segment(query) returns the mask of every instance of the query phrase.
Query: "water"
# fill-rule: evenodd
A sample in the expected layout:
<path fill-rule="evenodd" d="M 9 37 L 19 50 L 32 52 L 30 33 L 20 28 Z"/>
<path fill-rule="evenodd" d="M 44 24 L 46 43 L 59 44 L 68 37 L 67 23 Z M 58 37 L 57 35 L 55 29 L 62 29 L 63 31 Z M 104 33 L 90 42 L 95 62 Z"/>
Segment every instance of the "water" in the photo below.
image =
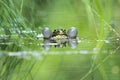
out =
<path fill-rule="evenodd" d="M 1 51 L 1 56 L 5 54 L 7 56 L 14 56 L 21 57 L 21 55 L 24 59 L 24 56 L 30 55 L 35 57 L 39 57 L 35 55 L 39 55 L 41 58 L 41 55 L 45 54 L 58 55 L 67 54 L 65 55 L 76 54 L 74 55 L 79 54 L 95 54 L 97 50 L 97 48 L 94 44 L 99 42 L 103 42 L 105 44 L 103 45 L 109 46 L 115 43 L 117 43 L 115 44 L 119 43 L 120 39 L 118 38 L 109 38 L 105 40 L 98 40 L 94 39 L 90 40 L 92 39 L 81 38 L 78 36 L 77 35 L 78 39 L 77 38 L 78 43 L 77 48 L 73 49 L 69 48 L 68 44 L 67 47 L 63 48 L 55 48 L 53 43 L 52 47 L 53 48 L 47 51 L 41 46 L 45 45 L 43 43 L 44 41 L 42 33 L 39 33 L 39 34 L 35 31 L 29 30 L 31 31 L 27 30 L 28 31 L 24 30 L 19 33 L 23 34 L 26 35 L 26 36 L 22 36 L 18 34 L 9 35 L 1 34 L 0 37 L 0 45 L 2 46 L 6 46 L 6 45 L 8 46 L 16 44 L 17 41 L 13 40 L 14 38 L 17 39 L 17 38 L 22 40 L 24 40 L 16 45 L 21 47 L 25 46 L 28 47 L 29 44 L 29 48 L 31 45 L 31 49 L 27 50 L 23 49 L 21 52 L 21 50 L 19 51 L 7 52 Z M 106 54 L 108 51 L 108 49 L 104 50 L 106 49 L 102 50 L 102 53 Z M 28 34 L 32 34 L 35 36 L 33 37 L 27 37 L 27 35 L 30 35 Z M 35 48 L 33 52 L 32 48 L 33 48 L 32 45 L 36 47 L 36 50 Z M 89 49 L 87 48 L 90 48 L 86 46 L 86 45 L 90 45 L 92 47 Z M 4 40 L 6 40 L 9 39 L 8 41 L 4 42 Z M 85 46 L 82 45 L 82 49 L 81 47 L 81 44 L 84 44 Z M 15 33 L 14 31 L 11 32 Z M 55 51 L 53 50 L 54 48 L 55 50 Z M 92 46 L 93 45 L 95 46 Z M 117 49 L 117 46 L 116 47 Z M 59 51 L 56 51 L 57 50 Z"/>
<path fill-rule="evenodd" d="M 120 76 L 119 78 L 120 69 L 119 60 L 120 57 L 119 52 L 120 47 L 119 46 L 120 39 L 117 37 L 108 37 L 108 38 L 104 40 L 100 40 L 87 38 L 81 38 L 80 36 L 76 36 L 78 37 L 78 44 L 76 48 L 75 49 L 71 49 L 68 45 L 64 48 L 55 48 L 53 44 L 49 50 L 45 50 L 42 45 L 44 41 L 43 36 L 42 34 L 36 31 L 30 30 L 25 30 L 18 32 L 20 34 L 17 34 L 13 31 L 12 35 L 8 35 L 2 34 L 0 36 L 0 44 L 1 48 L 0 55 L 0 59 L 4 61 L 2 61 L 0 66 L 2 70 L 0 71 L 3 72 L 5 75 L 4 69 L 6 70 L 11 69 L 9 70 L 16 69 L 12 74 L 15 77 L 11 77 L 17 79 L 18 76 L 21 76 L 21 80 L 23 76 L 27 78 L 34 78 L 35 80 L 39 80 L 40 78 L 44 80 L 49 80 L 49 78 L 52 80 L 61 80 L 61 79 L 65 80 L 69 79 L 70 80 L 104 80 L 111 80 L 119 80 Z M 103 43 L 104 43 L 103 47 L 99 50 L 99 47 L 96 46 L 98 42 Z M 20 74 L 16 75 L 17 71 L 18 72 L 20 65 L 22 71 L 19 71 Z M 11 65 L 13 67 L 6 68 L 6 67 Z M 6 64 L 3 68 L 2 68 L 2 64 Z M 112 78 L 110 77 L 109 79 L 109 76 L 112 76 Z M 28 72 L 31 71 L 31 74 Z M 28 74 L 29 76 L 25 75 Z M 5 60 L 6 62 L 6 63 L 4 62 Z M 7 72 L 6 77 L 8 73 Z M 16 66 L 14 65 L 17 64 Z"/>

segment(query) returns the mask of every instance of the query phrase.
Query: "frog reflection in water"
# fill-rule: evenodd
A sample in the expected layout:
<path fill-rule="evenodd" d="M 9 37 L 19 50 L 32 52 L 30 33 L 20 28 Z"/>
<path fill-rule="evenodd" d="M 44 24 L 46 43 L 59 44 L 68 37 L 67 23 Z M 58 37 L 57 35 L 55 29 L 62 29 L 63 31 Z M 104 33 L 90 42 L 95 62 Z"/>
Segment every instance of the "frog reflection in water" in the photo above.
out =
<path fill-rule="evenodd" d="M 75 48 L 77 45 L 77 38 L 76 40 L 77 33 L 77 29 L 75 27 L 71 27 L 68 31 L 67 33 L 65 29 L 55 29 L 52 33 L 49 28 L 45 28 L 43 29 L 44 43 L 44 47 L 45 49 L 49 49 L 51 45 L 54 45 L 56 47 L 66 47 L 66 43 L 68 43 L 68 44 L 71 48 Z"/>

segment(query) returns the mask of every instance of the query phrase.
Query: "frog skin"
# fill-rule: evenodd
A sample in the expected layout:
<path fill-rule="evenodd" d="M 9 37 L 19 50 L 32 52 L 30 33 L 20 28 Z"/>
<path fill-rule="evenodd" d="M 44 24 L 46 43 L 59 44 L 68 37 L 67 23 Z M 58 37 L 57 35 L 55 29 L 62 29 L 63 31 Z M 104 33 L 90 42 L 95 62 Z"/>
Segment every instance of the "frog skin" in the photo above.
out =
<path fill-rule="evenodd" d="M 67 42 L 68 37 L 66 33 L 66 30 L 64 29 L 55 29 L 53 32 L 51 40 L 52 38 L 53 42 L 57 43 L 59 44 L 54 46 L 56 47 L 65 47 Z"/>
<path fill-rule="evenodd" d="M 65 29 L 55 29 L 53 32 L 48 28 L 47 27 L 43 29 L 44 43 L 44 44 L 55 43 L 57 44 L 53 46 L 58 47 L 66 47 L 66 43 L 68 43 L 68 44 L 71 48 L 75 48 L 77 44 L 77 39 L 76 41 L 77 33 L 78 33 L 76 28 L 75 27 L 71 27 L 68 31 L 67 33 Z M 50 45 L 45 45 L 44 47 L 48 49 L 48 46 L 50 49 Z"/>

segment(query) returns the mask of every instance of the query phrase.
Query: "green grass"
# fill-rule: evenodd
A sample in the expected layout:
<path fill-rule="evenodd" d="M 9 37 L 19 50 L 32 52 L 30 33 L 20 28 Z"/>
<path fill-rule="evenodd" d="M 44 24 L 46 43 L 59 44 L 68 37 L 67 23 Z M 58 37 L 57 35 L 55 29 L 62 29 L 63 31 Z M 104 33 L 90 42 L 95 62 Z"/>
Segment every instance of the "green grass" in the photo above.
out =
<path fill-rule="evenodd" d="M 119 52 L 119 40 L 117 40 L 120 36 L 119 29 L 120 31 L 119 24 L 120 20 L 119 11 L 120 0 L 63 0 L 9 0 L 1 0 L 0 3 L 0 80 L 119 80 L 120 68 L 119 57 L 120 59 Z M 78 30 L 78 36 L 81 40 L 78 45 L 74 50 L 67 46 L 66 48 L 59 48 L 51 47 L 51 49 L 47 51 L 43 49 L 40 45 L 43 41 L 37 38 L 38 34 L 41 34 L 43 28 L 48 27 L 52 30 L 59 28 L 63 28 L 67 30 L 74 25 Z M 105 40 L 111 42 L 109 43 L 105 43 Z"/>

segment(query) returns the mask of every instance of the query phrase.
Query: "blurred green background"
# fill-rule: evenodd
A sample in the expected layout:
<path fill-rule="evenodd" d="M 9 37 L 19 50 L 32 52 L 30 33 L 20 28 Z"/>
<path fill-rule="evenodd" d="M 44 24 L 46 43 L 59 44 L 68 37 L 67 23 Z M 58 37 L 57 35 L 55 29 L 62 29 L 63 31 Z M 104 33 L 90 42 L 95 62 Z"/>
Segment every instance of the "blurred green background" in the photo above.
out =
<path fill-rule="evenodd" d="M 0 80 L 120 80 L 120 61 L 119 63 L 120 56 L 119 52 L 120 46 L 120 31 L 119 33 L 120 27 L 120 17 L 119 12 L 120 4 L 120 0 L 0 0 Z M 43 41 L 41 34 L 43 27 L 49 27 L 52 31 L 55 29 L 64 29 L 68 30 L 71 27 L 76 27 L 78 31 L 78 36 L 79 40 L 77 48 L 71 49 L 68 45 L 64 48 L 56 48 L 52 46 L 50 50 L 46 51 L 41 45 Z"/>

